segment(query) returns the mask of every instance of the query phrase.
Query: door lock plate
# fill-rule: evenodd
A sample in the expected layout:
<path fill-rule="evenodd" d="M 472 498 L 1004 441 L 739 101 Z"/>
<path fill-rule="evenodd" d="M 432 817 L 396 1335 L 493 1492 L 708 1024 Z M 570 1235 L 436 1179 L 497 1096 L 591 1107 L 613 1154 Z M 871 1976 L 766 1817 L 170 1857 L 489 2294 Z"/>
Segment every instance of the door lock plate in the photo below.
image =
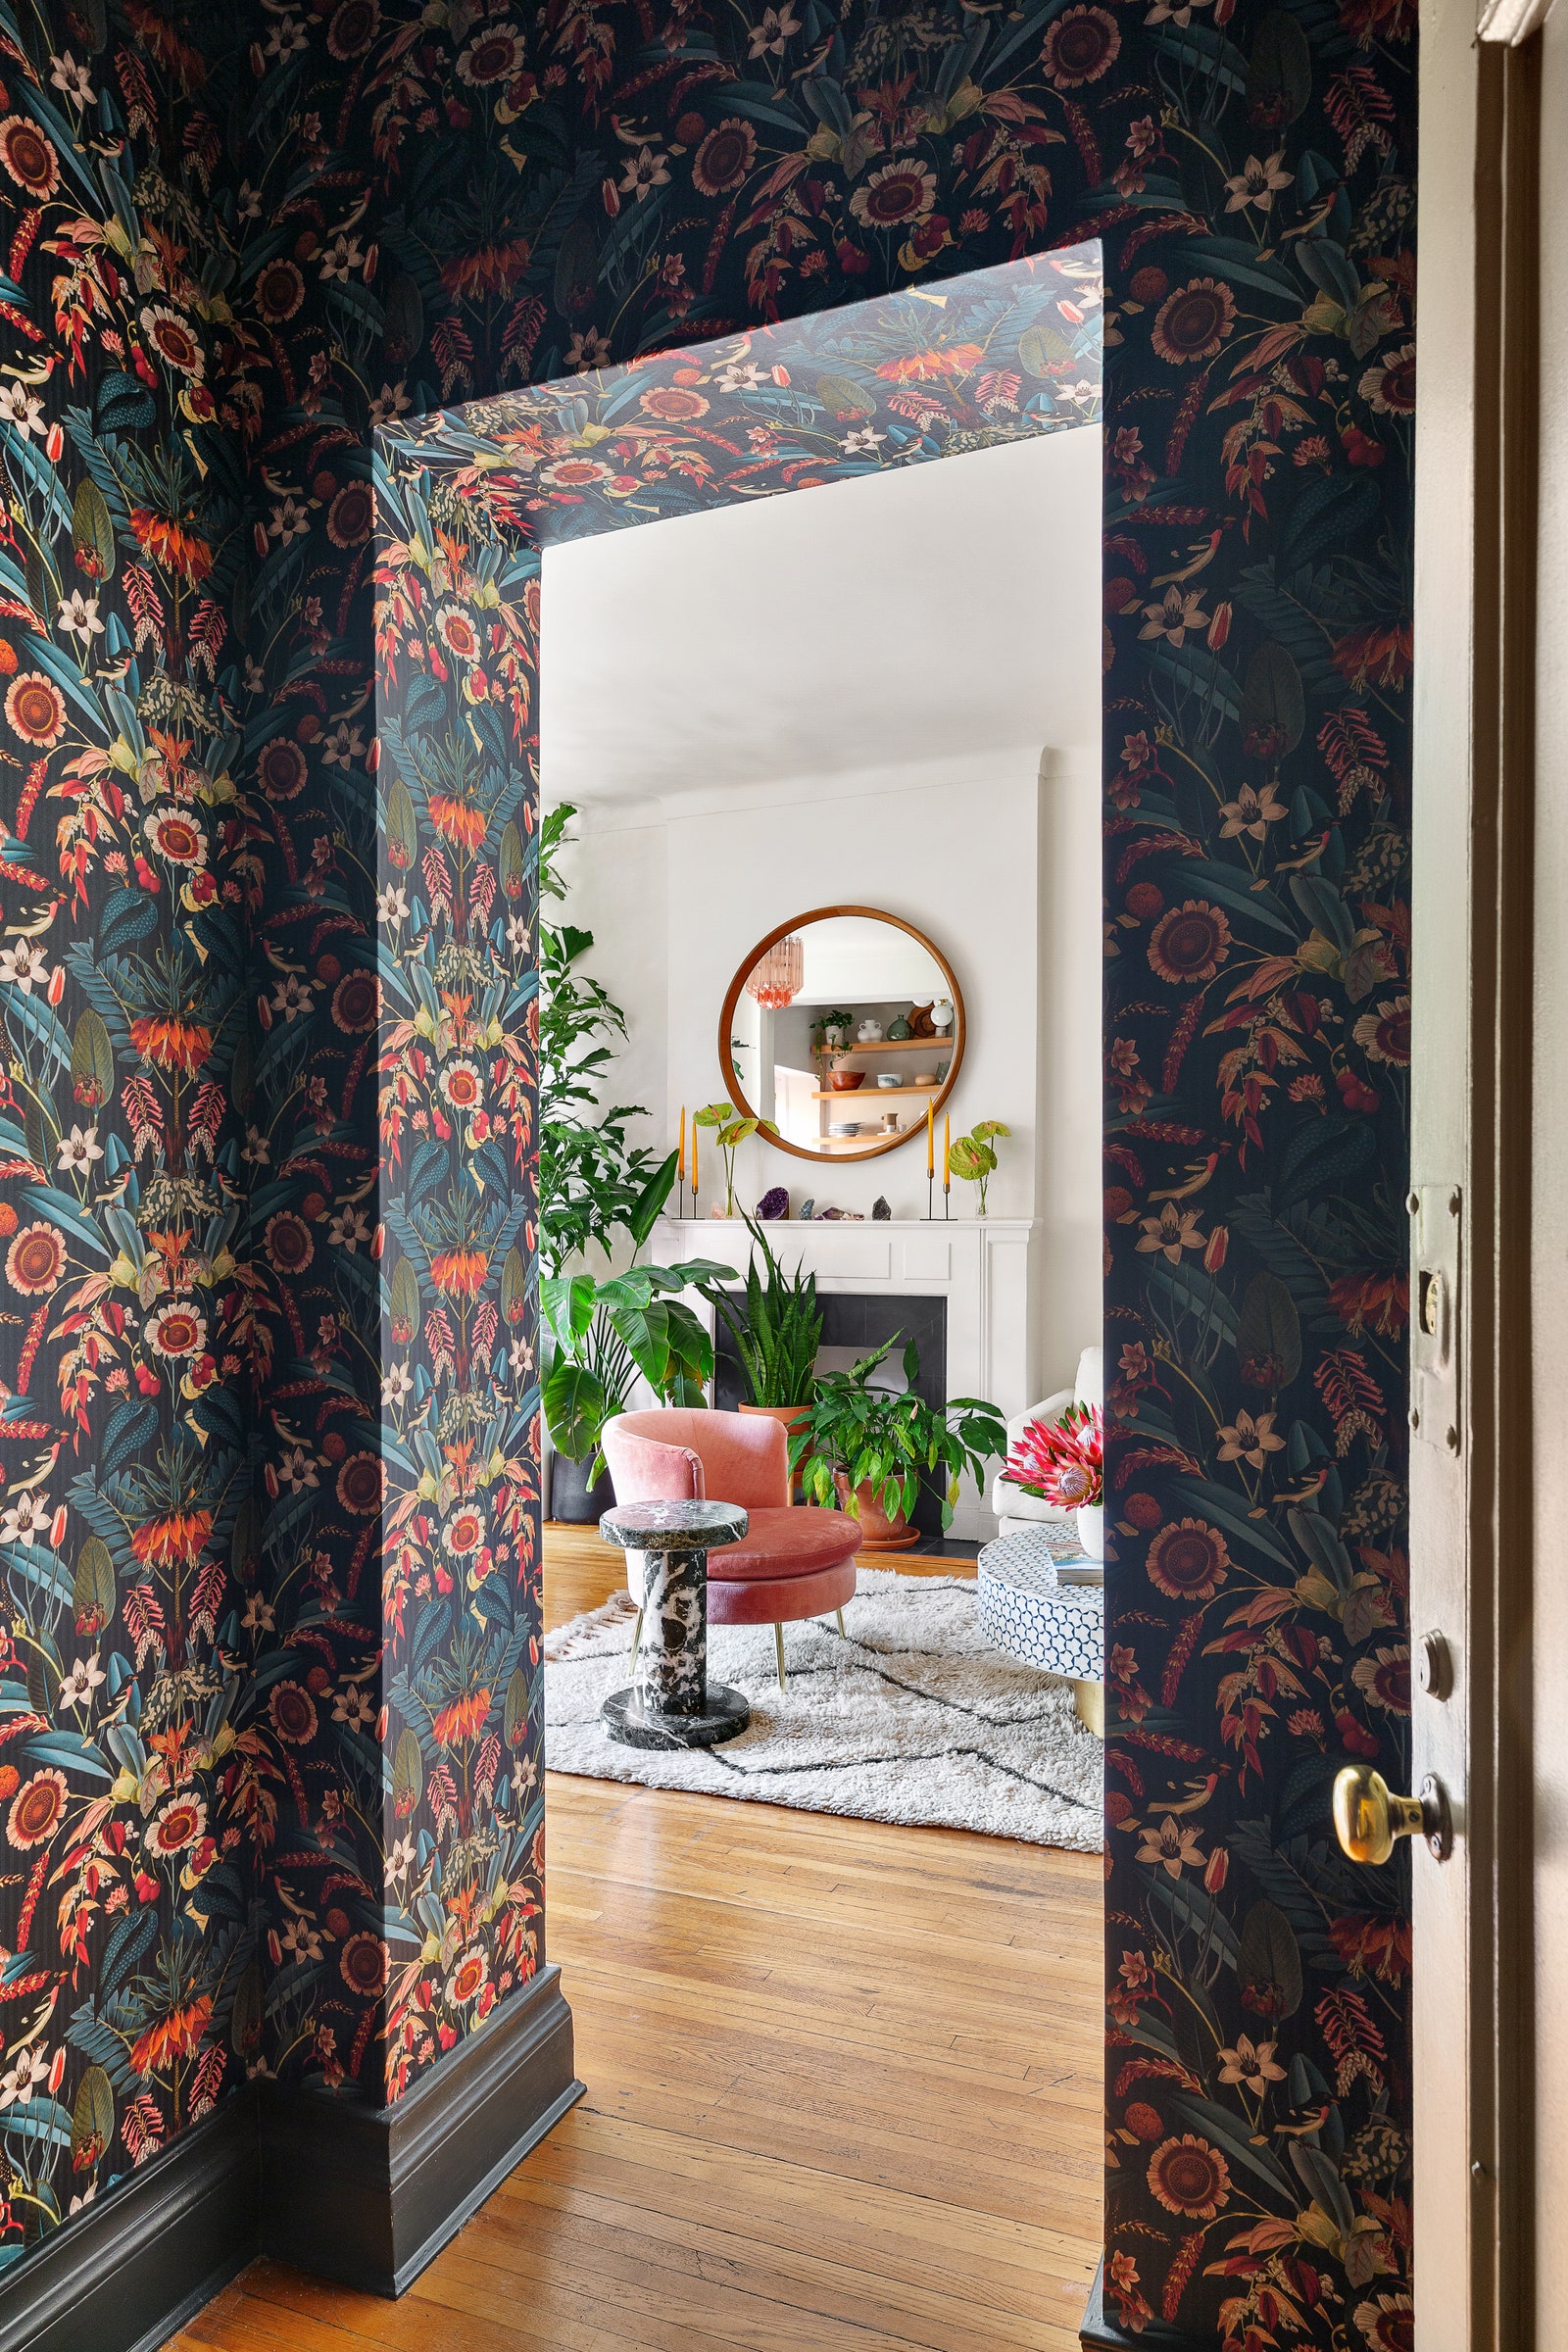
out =
<path fill-rule="evenodd" d="M 1462 1213 L 1462 1196 L 1457 1185 L 1442 1184 L 1417 1187 L 1410 1195 L 1412 1294 L 1409 1423 L 1415 1437 L 1453 1456 L 1461 1452 L 1462 1441 L 1458 1373 Z"/>

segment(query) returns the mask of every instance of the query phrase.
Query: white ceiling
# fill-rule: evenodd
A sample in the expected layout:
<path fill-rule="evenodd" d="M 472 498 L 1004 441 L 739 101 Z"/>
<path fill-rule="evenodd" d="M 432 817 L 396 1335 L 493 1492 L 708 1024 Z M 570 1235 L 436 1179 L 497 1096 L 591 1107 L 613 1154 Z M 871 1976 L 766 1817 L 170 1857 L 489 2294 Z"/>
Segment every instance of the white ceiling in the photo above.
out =
<path fill-rule="evenodd" d="M 1019 745 L 1068 750 L 1099 741 L 1102 435 L 1090 426 L 549 547 L 543 558 L 541 781 L 546 801 L 623 806 Z"/>

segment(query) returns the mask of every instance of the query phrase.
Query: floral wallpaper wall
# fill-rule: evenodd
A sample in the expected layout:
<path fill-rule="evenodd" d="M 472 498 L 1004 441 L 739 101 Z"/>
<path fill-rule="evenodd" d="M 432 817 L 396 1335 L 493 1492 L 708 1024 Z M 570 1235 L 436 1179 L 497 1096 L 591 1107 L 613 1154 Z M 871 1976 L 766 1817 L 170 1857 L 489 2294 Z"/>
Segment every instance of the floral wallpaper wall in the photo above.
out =
<path fill-rule="evenodd" d="M 252 1840 L 264 1773 L 248 1675 L 257 1620 L 249 1370 L 253 1349 L 235 1069 L 244 1049 L 250 875 L 239 781 L 244 737 L 234 610 L 247 512 L 242 453 L 219 417 L 234 260 L 209 207 L 239 76 L 218 52 L 199 68 L 172 28 L 143 10 L 15 10 L 0 0 L 0 2267 L 204 2115 L 244 2072 L 261 2003 Z"/>
<path fill-rule="evenodd" d="M 488 799 L 529 677 L 528 578 L 450 512 L 406 539 L 474 583 L 489 669 L 380 583 L 400 682 L 374 698 L 373 428 L 590 369 L 1099 237 L 1106 255 L 1107 1343 L 1112 1349 L 1107 2309 L 1149 2339 L 1394 2347 L 1409 2343 L 1405 1887 L 1335 1860 L 1325 1791 L 1346 1753 L 1404 1768 L 1402 1440 L 1414 21 L 1409 0 L 1041 0 L 1029 6 L 362 0 L 42 0 L 24 17 L 0 0 L 0 454 L 4 454 L 0 1001 L 7 1035 L 1 1139 L 0 1685 L 2 2258 L 263 2067 L 388 2096 L 538 1960 L 536 1797 L 518 1726 L 532 1676 L 528 1308 L 502 1273 L 493 1332 L 443 1279 L 479 1241 L 451 1139 L 488 1116 L 511 1202 L 526 1192 L 527 1072 L 510 1059 L 529 894 L 526 826 Z M 936 373 L 835 416 L 850 437 L 953 423 L 956 379 Z M 393 727 L 424 764 L 407 875 L 393 860 Z M 555 498 L 629 496 L 615 417 Z M 687 406 L 664 488 L 731 464 Z M 763 400 L 744 420 L 745 458 L 809 477 Z M 437 801 L 484 813 L 483 837 L 442 836 L 446 894 L 422 871 Z M 409 1444 L 423 1376 L 440 1398 L 435 1456 Z M 426 1654 L 415 1626 L 439 1597 L 447 1630 Z"/>

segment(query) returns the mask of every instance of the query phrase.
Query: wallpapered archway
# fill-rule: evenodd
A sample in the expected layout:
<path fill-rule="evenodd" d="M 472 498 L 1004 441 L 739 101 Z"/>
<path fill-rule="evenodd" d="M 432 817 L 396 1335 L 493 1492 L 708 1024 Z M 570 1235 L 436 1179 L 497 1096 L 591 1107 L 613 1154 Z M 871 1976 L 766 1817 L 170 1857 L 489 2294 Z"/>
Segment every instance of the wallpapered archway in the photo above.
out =
<path fill-rule="evenodd" d="M 377 422 L 1097 235 L 1107 260 L 1107 1338 L 1113 1348 L 1107 2290 L 1128 2328 L 1230 2344 L 1408 2342 L 1407 1895 L 1397 1875 L 1350 1877 L 1331 1854 L 1322 1794 L 1342 1751 L 1403 1770 L 1402 1350 L 1414 25 L 1408 0 L 1045 0 L 1023 7 L 767 4 L 351 0 L 221 10 L 131 0 L 0 4 L 0 176 L 11 218 L 0 301 L 3 620 L 3 1301 L 0 2003 L 5 2257 L 260 2069 L 382 2090 L 538 1958 L 527 1857 L 510 1955 L 472 1985 L 435 1919 L 414 1982 L 387 1955 L 375 1826 L 413 1788 L 383 1747 L 376 1197 L 369 435 Z"/>
<path fill-rule="evenodd" d="M 388 2022 L 391 2095 L 474 2028 L 479 1988 L 529 1975 L 544 1897 L 536 1853 L 544 1696 L 538 1647 L 537 1084 L 538 662 L 542 549 L 571 539 L 946 458 L 1100 421 L 1102 255 L 1095 245 L 1019 260 L 921 297 L 898 294 L 512 393 L 376 433 L 378 889 L 382 1167 L 379 1193 L 386 1724 L 381 1739 L 396 1760 L 384 1837 L 369 1841 L 361 1866 L 383 1871 L 398 1989 Z"/>

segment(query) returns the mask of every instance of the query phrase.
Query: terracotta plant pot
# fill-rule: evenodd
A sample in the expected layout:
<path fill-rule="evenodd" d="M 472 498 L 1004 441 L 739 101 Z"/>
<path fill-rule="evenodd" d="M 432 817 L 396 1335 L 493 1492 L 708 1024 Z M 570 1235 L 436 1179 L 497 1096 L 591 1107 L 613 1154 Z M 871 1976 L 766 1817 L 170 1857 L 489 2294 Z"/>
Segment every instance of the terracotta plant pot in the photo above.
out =
<path fill-rule="evenodd" d="M 809 1412 L 809 1406 L 804 1404 L 788 1406 L 763 1405 L 742 1402 L 737 1409 L 743 1414 L 775 1419 L 785 1428 L 787 1445 L 797 1423 Z M 796 1486 L 808 1454 L 791 1478 L 791 1503 L 796 1500 Z"/>
<path fill-rule="evenodd" d="M 902 1509 L 891 1521 L 875 1499 L 872 1486 L 863 1483 L 856 1492 L 856 1506 L 862 1533 L 862 1551 L 886 1551 L 907 1549 L 920 1542 L 920 1532 L 909 1523 Z M 847 1475 L 841 1471 L 834 1474 L 841 1509 L 849 1510 L 850 1490 Z"/>

